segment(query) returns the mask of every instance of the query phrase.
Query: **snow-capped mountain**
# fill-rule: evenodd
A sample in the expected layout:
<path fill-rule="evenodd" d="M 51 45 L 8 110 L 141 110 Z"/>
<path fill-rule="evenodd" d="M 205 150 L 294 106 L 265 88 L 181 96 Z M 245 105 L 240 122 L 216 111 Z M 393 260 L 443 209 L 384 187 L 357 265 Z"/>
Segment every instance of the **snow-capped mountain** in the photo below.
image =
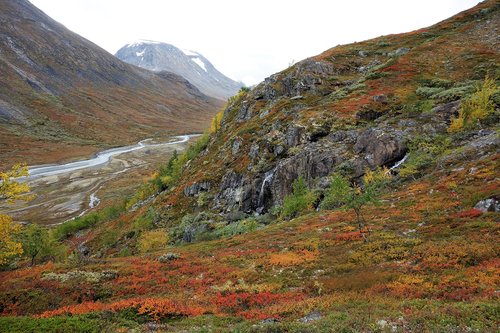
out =
<path fill-rule="evenodd" d="M 182 50 L 170 44 L 160 42 L 144 40 L 140 40 L 123 46 L 116 54 L 116 57 L 124 61 L 137 66 L 154 71 L 169 71 L 184 77 L 204 93 L 211 96 L 221 99 L 225 99 L 235 94 L 241 88 L 242 84 L 232 80 L 221 73 L 202 55 L 197 52 L 189 50 Z"/>

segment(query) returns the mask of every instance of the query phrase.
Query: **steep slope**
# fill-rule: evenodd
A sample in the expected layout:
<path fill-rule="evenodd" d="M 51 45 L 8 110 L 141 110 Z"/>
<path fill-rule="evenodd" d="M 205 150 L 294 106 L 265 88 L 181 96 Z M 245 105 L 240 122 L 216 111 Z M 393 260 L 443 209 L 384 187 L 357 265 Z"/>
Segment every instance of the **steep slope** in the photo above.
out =
<path fill-rule="evenodd" d="M 238 92 L 242 85 L 241 83 L 234 81 L 220 73 L 204 56 L 194 51 L 182 50 L 172 45 L 164 43 L 152 41 L 142 40 L 126 45 L 116 52 L 116 57 L 128 63 L 154 71 L 168 71 L 179 75 L 185 78 L 207 95 L 224 100 Z"/>
<path fill-rule="evenodd" d="M 31 164 L 58 160 L 86 154 L 106 146 L 135 142 L 139 139 L 153 135 L 203 131 L 220 104 L 215 100 L 204 95 L 183 78 L 171 73 L 154 73 L 125 64 L 94 44 L 75 34 L 56 22 L 25 0 L 20 1 L 8 0 L 0 3 L 0 133 L 0 166 L 4 167 L 17 160 L 25 161 Z"/>
<path fill-rule="evenodd" d="M 222 212 L 262 213 L 283 202 L 283 198 L 292 192 L 292 182 L 301 174 L 312 188 L 328 185 L 327 177 L 337 170 L 353 179 L 359 179 L 366 170 L 382 166 L 391 167 L 410 153 L 416 139 L 422 137 L 433 142 L 447 133 L 451 118 L 458 116 L 460 101 L 471 94 L 487 75 L 498 79 L 500 61 L 498 31 L 500 20 L 497 1 L 483 3 L 486 8 L 463 13 L 434 26 L 405 34 L 386 36 L 364 42 L 337 47 L 298 63 L 284 71 L 273 75 L 247 93 L 241 94 L 234 98 L 225 110 L 220 131 L 212 138 L 207 151 L 194 166 L 190 166 L 180 187 L 187 188 L 188 198 L 183 194 L 178 195 L 185 204 L 204 191 L 208 208 Z M 495 133 L 485 132 L 497 144 Z M 473 138 L 462 142 L 457 138 L 456 145 L 465 144 Z"/>
<path fill-rule="evenodd" d="M 6 317 L 0 319 L 0 325 L 21 332 L 31 325 L 97 327 L 101 330 L 136 330 L 232 332 L 498 332 L 498 293 L 500 289 L 499 160 L 500 131 L 499 49 L 500 4 L 495 0 L 490 0 L 431 27 L 417 31 L 336 47 L 274 75 L 250 91 L 242 91 L 229 101 L 220 125 L 214 124 L 211 135 L 203 137 L 185 154 L 171 159 L 145 187 L 158 182 L 163 191 L 131 205 L 129 200 L 118 219 L 109 218 L 109 210 L 57 227 L 54 231 L 73 251 L 70 263 L 49 264 L 0 273 L 0 308 Z M 357 192 L 366 189 L 362 175 L 379 166 L 393 168 L 377 205 L 363 205 L 364 228 L 358 229 L 355 211 L 342 207 L 321 207 L 335 172 L 357 183 Z M 292 219 L 282 214 L 282 206 L 300 175 L 306 181 L 309 201 Z M 459 127 L 456 122 L 473 105 L 475 118 Z M 38 315 L 37 319 L 18 317 L 22 314 Z"/>

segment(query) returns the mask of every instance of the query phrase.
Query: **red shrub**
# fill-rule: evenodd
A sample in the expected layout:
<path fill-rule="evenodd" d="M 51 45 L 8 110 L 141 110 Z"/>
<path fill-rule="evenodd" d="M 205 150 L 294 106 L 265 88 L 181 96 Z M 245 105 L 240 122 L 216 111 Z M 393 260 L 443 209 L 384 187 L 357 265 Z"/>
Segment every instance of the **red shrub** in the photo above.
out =
<path fill-rule="evenodd" d="M 482 215 L 483 212 L 477 209 L 473 208 L 465 211 L 460 212 L 454 215 L 453 217 L 460 218 L 474 218 L 479 216 Z"/>

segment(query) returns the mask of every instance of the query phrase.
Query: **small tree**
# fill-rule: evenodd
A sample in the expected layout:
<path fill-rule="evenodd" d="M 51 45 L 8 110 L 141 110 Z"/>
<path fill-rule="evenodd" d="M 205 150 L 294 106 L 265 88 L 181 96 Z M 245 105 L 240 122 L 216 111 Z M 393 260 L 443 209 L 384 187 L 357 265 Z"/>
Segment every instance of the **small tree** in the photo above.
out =
<path fill-rule="evenodd" d="M 461 104 L 458 117 L 452 119 L 448 132 L 457 132 L 466 127 L 473 125 L 482 119 L 486 118 L 489 114 L 493 113 L 495 108 L 492 98 L 493 95 L 497 89 L 496 81 L 486 76 L 482 84 L 478 85 L 475 92 Z"/>
<path fill-rule="evenodd" d="M 312 192 L 308 189 L 305 181 L 303 177 L 299 176 L 294 182 L 292 186 L 293 188 L 292 194 L 289 195 L 284 198 L 282 211 L 281 213 L 282 217 L 289 219 L 296 217 L 298 214 L 310 209 L 315 198 Z"/>
<path fill-rule="evenodd" d="M 23 200 L 28 200 L 31 198 L 25 194 L 30 190 L 27 183 L 19 183 L 14 179 L 21 177 L 28 176 L 28 169 L 26 165 L 22 164 L 16 164 L 8 171 L 4 172 L 0 172 L 0 200 L 6 200 L 10 203 L 18 199 Z"/>
<path fill-rule="evenodd" d="M 212 119 L 211 127 L 210 129 L 210 133 L 215 133 L 219 131 L 221 124 L 222 119 L 224 114 L 224 110 L 220 110 Z"/>
<path fill-rule="evenodd" d="M 0 214 L 0 266 L 2 266 L 9 263 L 11 259 L 22 254 L 23 252 L 22 246 L 20 242 L 16 241 L 16 236 L 20 231 L 20 225 L 14 223 L 9 216 Z"/>
<path fill-rule="evenodd" d="M 33 266 L 35 262 L 36 256 L 42 257 L 51 254 L 50 242 L 50 238 L 47 229 L 44 228 L 37 224 L 31 224 L 22 229 L 21 233 L 20 238 L 24 255 L 28 257 L 31 261 L 31 266 Z"/>
<path fill-rule="evenodd" d="M 9 203 L 19 199 L 24 200 L 30 200 L 29 196 L 24 194 L 29 191 L 29 186 L 25 183 L 18 183 L 14 179 L 28 175 L 28 169 L 26 165 L 21 164 L 17 164 L 8 171 L 4 172 L 0 172 L 0 200 L 7 200 Z M 23 253 L 22 244 L 15 239 L 17 235 L 20 231 L 21 227 L 13 222 L 13 220 L 7 215 L 0 214 L 0 266 L 4 265 L 9 263 L 11 259 Z"/>
<path fill-rule="evenodd" d="M 390 175 L 387 169 L 379 169 L 375 171 L 368 170 L 363 177 L 363 187 L 351 183 L 343 176 L 339 174 L 335 174 L 332 179 L 331 185 L 326 194 L 321 206 L 322 209 L 333 209 L 343 207 L 346 209 L 353 209 L 356 215 L 356 219 L 359 231 L 363 237 L 367 242 L 367 239 L 363 232 L 366 222 L 362 214 L 362 208 L 368 204 L 375 204 L 379 203 L 380 193 Z"/>

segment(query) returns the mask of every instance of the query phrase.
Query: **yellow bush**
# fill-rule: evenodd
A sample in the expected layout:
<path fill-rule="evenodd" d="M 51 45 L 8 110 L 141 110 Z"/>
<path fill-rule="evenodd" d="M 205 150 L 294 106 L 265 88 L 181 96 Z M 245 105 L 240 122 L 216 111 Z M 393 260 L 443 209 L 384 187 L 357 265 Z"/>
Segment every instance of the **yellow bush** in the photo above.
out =
<path fill-rule="evenodd" d="M 0 214 L 0 266 L 8 263 L 10 259 L 14 257 L 23 253 L 22 244 L 14 239 L 16 234 L 20 232 L 20 225 L 15 224 L 9 216 Z"/>
<path fill-rule="evenodd" d="M 32 199 L 32 197 L 25 194 L 30 191 L 30 189 L 27 183 L 19 183 L 15 181 L 15 178 L 23 177 L 28 175 L 28 167 L 24 164 L 16 164 L 9 171 L 3 172 L 0 171 L 0 199 L 5 199 L 11 202 L 19 199 L 28 201 Z"/>
<path fill-rule="evenodd" d="M 460 131 L 464 126 L 465 125 L 465 121 L 463 115 L 462 116 L 460 113 L 458 118 L 453 118 L 448 129 L 448 132 L 452 133 Z"/>
<path fill-rule="evenodd" d="M 220 127 L 224 112 L 224 110 L 221 110 L 216 114 L 212 120 L 210 131 L 210 133 L 214 133 L 218 131 L 220 128 Z"/>
<path fill-rule="evenodd" d="M 494 104 L 491 98 L 497 88 L 495 80 L 486 76 L 482 84 L 477 87 L 476 92 L 472 94 L 469 98 L 464 101 L 461 105 L 458 118 L 452 119 L 450 126 L 448 129 L 449 132 L 457 132 L 479 120 L 483 119 L 494 111 Z"/>
<path fill-rule="evenodd" d="M 7 202 L 12 202 L 19 199 L 22 200 L 29 200 L 33 197 L 31 196 L 24 194 L 30 190 L 27 183 L 19 183 L 15 181 L 15 178 L 26 176 L 28 176 L 28 167 L 24 164 L 17 164 L 11 168 L 11 170 L 4 172 L 0 172 L 0 200 L 7 200 Z M 15 224 L 10 216 L 0 214 L 0 266 L 8 263 L 10 259 L 23 253 L 22 244 L 16 241 L 15 237 L 20 231 L 20 225 Z"/>
<path fill-rule="evenodd" d="M 137 243 L 137 247 L 140 252 L 143 253 L 149 252 L 162 249 L 166 247 L 168 242 L 168 235 L 165 229 L 157 229 L 150 231 L 144 232 L 141 234 Z"/>

